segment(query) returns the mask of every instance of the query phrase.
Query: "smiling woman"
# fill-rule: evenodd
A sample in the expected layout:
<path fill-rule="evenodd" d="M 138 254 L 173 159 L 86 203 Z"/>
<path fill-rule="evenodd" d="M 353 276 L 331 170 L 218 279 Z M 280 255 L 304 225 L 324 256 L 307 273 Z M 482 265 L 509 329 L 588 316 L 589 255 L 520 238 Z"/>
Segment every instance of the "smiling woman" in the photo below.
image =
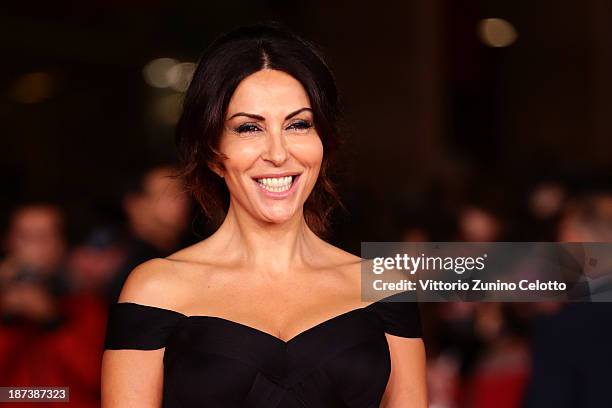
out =
<path fill-rule="evenodd" d="M 334 78 L 317 50 L 309 43 L 278 26 L 271 24 L 245 27 L 226 34 L 213 43 L 201 59 L 186 97 L 183 114 L 176 132 L 186 185 L 209 217 L 220 216 L 223 221 L 213 236 L 162 259 L 149 260 L 131 271 L 117 302 L 110 307 L 102 369 L 102 407 L 182 407 L 186 406 L 293 408 L 302 407 L 427 407 L 424 352 L 417 304 L 390 298 L 367 304 L 361 300 L 361 259 L 329 244 L 321 238 L 328 229 L 329 212 L 339 200 L 328 177 L 331 156 L 338 144 L 338 98 Z"/>
<path fill-rule="evenodd" d="M 304 216 L 311 229 L 322 236 L 327 229 L 330 213 L 340 201 L 327 174 L 340 141 L 337 125 L 340 116 L 338 96 L 334 78 L 320 53 L 312 44 L 278 27 L 275 35 L 272 29 L 265 33 L 258 25 L 235 30 L 218 39 L 204 54 L 195 72 L 185 98 L 183 113 L 177 127 L 177 143 L 179 154 L 185 165 L 182 173 L 189 189 L 209 217 L 219 220 L 223 218 L 229 205 L 229 194 L 226 183 L 212 172 L 211 163 L 221 163 L 224 158 L 219 150 L 220 140 L 232 132 L 249 137 L 264 133 L 269 139 L 275 135 L 270 133 L 280 122 L 282 116 L 285 133 L 304 134 L 322 145 L 324 156 L 320 164 L 319 175 L 310 195 L 304 205 Z M 263 112 L 263 107 L 277 107 L 276 111 Z M 271 84 L 276 84 L 275 89 L 266 89 Z"/>
<path fill-rule="evenodd" d="M 235 90 L 227 108 L 228 118 L 219 142 L 219 150 L 224 158 L 221 166 L 216 163 L 211 165 L 215 173 L 224 179 L 232 201 L 238 206 L 251 211 L 255 218 L 271 223 L 285 222 L 300 212 L 317 182 L 324 151 L 321 140 L 313 124 L 313 115 L 308 96 L 301 83 L 285 72 L 265 68 L 244 79 Z M 314 215 L 321 214 L 317 207 L 309 209 Z M 322 227 L 324 220 L 320 218 L 318 226 Z"/>

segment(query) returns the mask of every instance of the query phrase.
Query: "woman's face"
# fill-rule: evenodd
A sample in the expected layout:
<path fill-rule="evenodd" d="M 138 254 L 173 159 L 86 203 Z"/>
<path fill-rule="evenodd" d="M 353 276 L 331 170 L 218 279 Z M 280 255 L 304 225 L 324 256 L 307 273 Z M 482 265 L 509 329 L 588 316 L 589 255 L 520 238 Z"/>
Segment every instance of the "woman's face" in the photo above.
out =
<path fill-rule="evenodd" d="M 232 204 L 248 212 L 255 218 L 272 223 L 281 223 L 302 214 L 303 205 L 316 183 L 323 156 L 323 146 L 313 124 L 313 115 L 307 93 L 299 81 L 282 71 L 265 69 L 250 75 L 239 84 L 230 101 L 226 112 L 224 129 L 220 141 L 220 151 L 226 155 L 222 168 L 215 171 L 224 177 L 231 196 Z"/>

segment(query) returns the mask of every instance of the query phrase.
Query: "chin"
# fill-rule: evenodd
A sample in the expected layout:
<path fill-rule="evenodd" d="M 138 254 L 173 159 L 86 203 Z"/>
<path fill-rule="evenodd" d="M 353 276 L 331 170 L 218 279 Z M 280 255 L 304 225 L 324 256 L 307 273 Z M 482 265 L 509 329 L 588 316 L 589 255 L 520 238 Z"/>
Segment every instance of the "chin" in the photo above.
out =
<path fill-rule="evenodd" d="M 275 210 L 261 211 L 262 217 L 266 222 L 277 224 L 281 224 L 289 221 L 298 215 L 298 211 L 291 209 L 288 208 L 284 209 L 279 209 Z"/>

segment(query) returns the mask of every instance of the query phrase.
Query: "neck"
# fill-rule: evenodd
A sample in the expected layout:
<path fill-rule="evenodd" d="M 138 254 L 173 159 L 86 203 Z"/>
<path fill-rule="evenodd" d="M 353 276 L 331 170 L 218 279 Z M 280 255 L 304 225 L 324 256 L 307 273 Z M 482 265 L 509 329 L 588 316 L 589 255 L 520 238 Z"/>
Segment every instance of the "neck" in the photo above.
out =
<path fill-rule="evenodd" d="M 215 235 L 224 238 L 224 246 L 236 256 L 238 262 L 249 267 L 275 274 L 283 274 L 293 269 L 297 266 L 308 263 L 314 254 L 316 244 L 321 241 L 308 227 L 301 211 L 293 217 L 285 222 L 277 224 L 257 220 L 245 211 L 237 210 L 237 206 L 232 203 L 223 223 Z"/>

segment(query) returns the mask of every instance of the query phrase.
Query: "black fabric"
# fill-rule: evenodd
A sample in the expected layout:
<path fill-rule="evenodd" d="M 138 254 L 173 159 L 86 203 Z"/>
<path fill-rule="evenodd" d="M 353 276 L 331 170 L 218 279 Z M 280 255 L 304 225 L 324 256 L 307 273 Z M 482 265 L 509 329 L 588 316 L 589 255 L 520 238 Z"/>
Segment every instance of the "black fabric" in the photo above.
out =
<path fill-rule="evenodd" d="M 128 302 L 114 303 L 110 308 L 104 349 L 135 349 L 150 350 L 164 347 L 164 376 L 163 407 L 234 407 L 299 408 L 326 407 L 374 408 L 379 406 L 390 374 L 391 364 L 385 333 L 403 337 L 421 337 L 421 323 L 417 304 L 413 302 L 396 302 L 393 296 L 361 308 L 352 310 L 322 322 L 286 341 L 254 328 L 222 318 L 209 316 L 187 316 L 171 310 Z"/>
<path fill-rule="evenodd" d="M 612 365 L 612 303 L 607 302 L 599 303 L 569 303 L 559 312 L 552 316 L 540 318 L 536 323 L 531 346 L 532 361 L 531 378 L 526 391 L 523 408 L 553 407 L 558 408 L 593 408 L 612 407 L 612 392 L 610 388 L 610 372 Z"/>

